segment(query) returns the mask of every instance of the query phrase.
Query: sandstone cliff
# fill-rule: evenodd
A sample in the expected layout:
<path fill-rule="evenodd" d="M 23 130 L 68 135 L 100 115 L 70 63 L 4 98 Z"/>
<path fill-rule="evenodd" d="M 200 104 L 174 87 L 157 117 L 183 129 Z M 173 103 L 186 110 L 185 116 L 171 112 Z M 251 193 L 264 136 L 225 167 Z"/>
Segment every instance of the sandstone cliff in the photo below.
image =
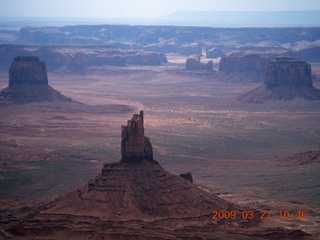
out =
<path fill-rule="evenodd" d="M 320 91 L 313 87 L 311 69 L 311 65 L 301 60 L 295 58 L 285 57 L 276 57 L 275 59 L 271 60 L 267 67 L 267 71 L 264 85 L 261 86 L 246 94 L 242 96 L 238 97 L 238 100 L 249 103 L 252 102 L 257 102 L 259 103 L 267 101 L 278 100 L 291 100 L 295 98 L 303 98 L 309 100 L 320 100 Z"/>
<path fill-rule="evenodd" d="M 22 104 L 31 102 L 54 101 L 71 101 L 71 99 L 63 95 L 49 86 L 48 83 L 47 72 L 45 63 L 40 61 L 38 57 L 32 56 L 22 56 L 14 58 L 14 59 L 9 70 L 9 86 L 0 92 L 0 98 L 1 104 L 11 104 L 9 103 Z"/>

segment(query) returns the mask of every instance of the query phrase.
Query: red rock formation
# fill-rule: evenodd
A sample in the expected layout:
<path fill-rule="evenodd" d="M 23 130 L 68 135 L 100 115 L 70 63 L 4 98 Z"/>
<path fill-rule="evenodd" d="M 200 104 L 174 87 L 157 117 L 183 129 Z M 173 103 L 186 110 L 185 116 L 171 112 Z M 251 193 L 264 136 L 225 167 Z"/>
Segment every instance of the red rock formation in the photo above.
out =
<path fill-rule="evenodd" d="M 320 91 L 313 87 L 312 79 L 311 68 L 310 64 L 295 58 L 283 57 L 277 57 L 270 62 L 267 68 L 267 72 L 266 77 L 265 84 L 242 96 L 238 97 L 238 100 L 249 103 L 253 102 L 261 103 L 266 101 L 279 100 L 291 100 L 295 98 L 303 98 L 309 100 L 320 100 Z"/>
<path fill-rule="evenodd" d="M 9 72 L 9 87 L 3 89 L 0 93 L 0 99 L 2 104 L 5 103 L 5 104 L 9 103 L 22 104 L 31 102 L 54 101 L 71 101 L 71 99 L 63 95 L 49 86 L 48 81 L 46 67 L 45 63 L 40 61 L 38 57 L 31 56 L 24 56 L 22 57 L 16 57 L 12 63 Z"/>
<path fill-rule="evenodd" d="M 152 146 L 149 138 L 144 136 L 144 119 L 143 111 L 140 111 L 140 114 L 134 114 L 131 120 L 128 119 L 127 126 L 121 126 L 121 148 L 122 162 L 138 162 L 143 160 L 147 160 L 152 161 L 153 159 L 153 155 Z"/>

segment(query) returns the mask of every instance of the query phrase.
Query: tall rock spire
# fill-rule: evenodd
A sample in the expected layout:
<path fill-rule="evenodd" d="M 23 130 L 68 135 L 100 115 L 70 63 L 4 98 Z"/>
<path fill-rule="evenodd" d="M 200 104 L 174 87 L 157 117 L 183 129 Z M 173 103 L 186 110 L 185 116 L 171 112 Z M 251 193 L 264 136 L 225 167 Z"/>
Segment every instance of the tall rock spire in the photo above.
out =
<path fill-rule="evenodd" d="M 131 120 L 127 120 L 127 126 L 121 126 L 121 148 L 122 162 L 138 162 L 145 159 L 146 160 L 153 161 L 153 155 L 152 146 L 150 141 L 148 137 L 144 136 L 144 116 L 143 111 L 140 111 L 140 114 L 134 114 Z"/>

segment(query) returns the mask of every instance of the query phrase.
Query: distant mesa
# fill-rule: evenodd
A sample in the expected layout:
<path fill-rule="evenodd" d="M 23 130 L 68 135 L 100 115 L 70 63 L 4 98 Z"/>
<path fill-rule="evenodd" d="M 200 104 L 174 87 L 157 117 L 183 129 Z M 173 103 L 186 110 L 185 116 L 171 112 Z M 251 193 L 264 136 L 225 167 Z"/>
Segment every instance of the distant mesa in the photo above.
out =
<path fill-rule="evenodd" d="M 213 71 L 213 62 L 211 60 L 207 63 L 205 64 L 201 62 L 201 56 L 196 54 L 193 55 L 188 57 L 186 61 L 186 68 L 189 70 L 206 70 L 210 72 Z"/>
<path fill-rule="evenodd" d="M 222 57 L 220 63 L 219 67 L 219 71 L 226 72 L 262 72 L 264 75 L 267 66 L 271 58 L 270 55 L 264 54 L 253 53 L 237 52 L 232 52 L 234 53 L 227 54 Z"/>
<path fill-rule="evenodd" d="M 268 63 L 265 83 L 261 86 L 246 94 L 242 96 L 238 97 L 238 100 L 248 103 L 258 103 L 275 100 L 291 100 L 295 98 L 303 98 L 307 100 L 320 100 L 320 90 L 318 90 L 313 86 L 311 70 L 311 65 L 306 62 L 296 58 L 286 57 L 277 57 L 272 60 Z"/>
<path fill-rule="evenodd" d="M 226 54 L 222 56 L 220 62 L 219 67 L 219 71 L 218 73 L 222 76 L 218 78 L 225 80 L 225 79 L 230 79 L 236 82 L 250 81 L 257 82 L 264 82 L 267 66 L 270 60 L 275 57 L 273 54 L 250 53 L 244 52 L 231 52 L 233 53 Z"/>
<path fill-rule="evenodd" d="M 1 103 L 6 103 L 23 104 L 32 102 L 53 101 L 71 101 L 71 99 L 63 95 L 48 85 L 48 80 L 46 67 L 45 63 L 40 61 L 39 57 L 33 56 L 19 56 L 14 58 L 9 69 L 9 86 L 0 92 L 0 99 Z"/>

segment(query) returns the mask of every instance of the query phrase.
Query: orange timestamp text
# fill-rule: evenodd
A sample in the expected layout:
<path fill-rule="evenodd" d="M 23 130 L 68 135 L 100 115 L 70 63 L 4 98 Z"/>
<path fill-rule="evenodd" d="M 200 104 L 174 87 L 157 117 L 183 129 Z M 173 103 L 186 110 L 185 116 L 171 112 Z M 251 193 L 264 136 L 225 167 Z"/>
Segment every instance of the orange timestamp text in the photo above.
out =
<path fill-rule="evenodd" d="M 307 210 L 300 210 L 296 211 L 282 210 L 278 211 L 278 213 L 273 213 L 271 214 L 270 210 L 259 210 L 261 211 L 253 210 L 244 210 L 240 211 L 232 210 L 213 210 L 213 214 L 212 219 L 215 220 L 243 219 L 247 220 L 258 219 L 264 220 L 265 219 L 269 219 L 272 217 L 277 217 L 283 219 L 288 219 L 293 218 L 300 219 L 304 219 L 308 218 L 308 215 Z"/>

